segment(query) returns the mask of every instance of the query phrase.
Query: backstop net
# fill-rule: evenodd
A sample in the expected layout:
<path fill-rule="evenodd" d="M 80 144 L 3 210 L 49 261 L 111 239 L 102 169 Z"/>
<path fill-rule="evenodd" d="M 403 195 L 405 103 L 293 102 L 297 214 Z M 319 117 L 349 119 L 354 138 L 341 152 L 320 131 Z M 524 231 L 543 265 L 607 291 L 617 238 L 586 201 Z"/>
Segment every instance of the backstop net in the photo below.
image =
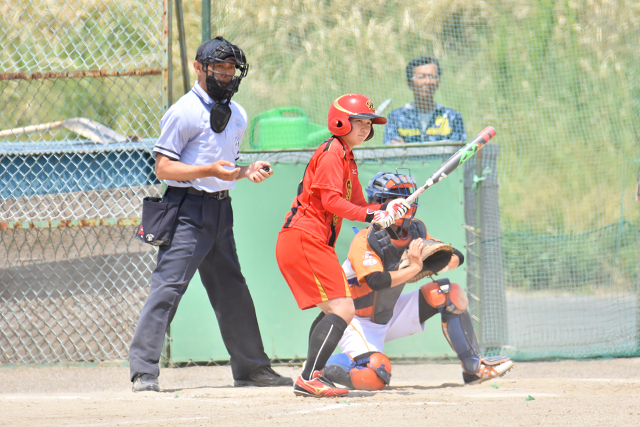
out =
<path fill-rule="evenodd" d="M 258 2 L 236 2 L 233 8 L 214 4 L 211 24 L 215 33 L 225 35 L 247 49 L 253 70 L 238 98 L 253 117 L 274 106 L 301 106 L 313 123 L 324 123 L 328 105 L 339 95 L 352 92 L 367 94 L 378 107 L 390 101 L 382 115 L 390 117 L 396 109 L 415 107 L 416 92 L 409 86 L 405 67 L 413 57 L 433 56 L 439 59 L 441 72 L 434 101 L 463 115 L 467 141 L 490 124 L 496 129 L 495 148 L 468 162 L 465 169 L 468 291 L 473 294 L 471 309 L 484 350 L 521 358 L 618 356 L 638 354 L 639 333 L 637 160 L 640 137 L 640 66 L 638 5 L 633 2 L 501 1 L 454 1 L 354 1 L 346 5 L 336 1 Z M 443 118 L 430 133 L 446 135 L 447 116 Z M 429 205 L 428 194 L 421 198 L 421 209 L 439 209 Z M 369 145 L 387 143 L 379 131 Z M 409 136 L 417 126 L 407 125 L 404 132 Z"/>
<path fill-rule="evenodd" d="M 153 162 L 148 149 L 158 135 L 157 124 L 163 112 L 163 6 L 161 2 L 72 0 L 32 1 L 10 0 L 0 7 L 0 102 L 2 106 L 0 120 L 0 364 L 115 361 L 125 360 L 137 317 L 146 296 L 148 279 L 153 265 L 154 252 L 134 238 L 142 196 L 156 195 L 160 187 L 153 172 Z"/>
<path fill-rule="evenodd" d="M 243 159 L 265 158 L 294 163 L 306 159 L 295 150 L 314 148 L 327 136 L 326 115 L 330 103 L 341 94 L 362 93 L 370 97 L 383 116 L 397 115 L 397 132 L 411 145 L 452 147 L 453 117 L 462 117 L 467 142 L 488 125 L 498 131 L 492 145 L 465 164 L 464 181 L 467 287 L 481 345 L 486 352 L 527 359 L 639 355 L 638 144 L 640 140 L 640 10 L 636 1 L 579 1 L 389 1 L 241 0 L 211 3 L 211 36 L 222 35 L 246 51 L 250 69 L 234 99 L 246 109 L 250 122 L 242 144 Z M 10 0 L 0 7 L 0 100 L 4 106 L 0 118 L 0 364 L 125 359 L 156 251 L 139 245 L 133 237 L 142 197 L 160 192 L 149 152 L 159 132 L 159 119 L 172 100 L 183 94 L 183 63 L 190 64 L 201 41 L 201 1 L 183 1 L 187 58 L 181 58 L 176 24 L 162 24 L 173 1 L 159 2 L 76 0 L 27 1 Z M 410 60 L 427 56 L 437 57 L 441 74 L 421 77 L 435 87 L 436 114 L 418 105 L 420 86 L 405 69 Z M 385 161 L 381 147 L 391 139 L 381 129 L 362 148 L 372 152 L 359 158 L 401 167 L 402 155 Z M 427 193 L 421 197 L 421 209 L 434 210 Z M 163 50 L 173 25 L 171 49 Z"/>

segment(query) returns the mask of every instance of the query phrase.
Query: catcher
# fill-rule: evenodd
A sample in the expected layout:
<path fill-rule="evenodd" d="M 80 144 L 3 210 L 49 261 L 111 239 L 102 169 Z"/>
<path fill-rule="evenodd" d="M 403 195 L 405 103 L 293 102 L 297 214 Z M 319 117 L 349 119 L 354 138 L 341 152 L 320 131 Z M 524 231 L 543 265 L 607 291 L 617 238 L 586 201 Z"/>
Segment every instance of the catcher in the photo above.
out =
<path fill-rule="evenodd" d="M 467 308 L 468 300 L 462 287 L 445 278 L 423 284 L 418 290 L 402 294 L 404 285 L 456 268 L 464 262 L 464 256 L 460 251 L 435 239 L 428 234 L 424 223 L 414 217 L 418 205 L 415 201 L 405 215 L 388 228 L 379 230 L 369 227 L 357 233 L 351 244 L 347 259 L 343 265 L 357 312 L 338 343 L 342 353 L 332 356 L 327 362 L 323 377 L 349 388 L 361 390 L 378 390 L 389 384 L 392 369 L 389 360 L 382 352 L 385 342 L 423 331 L 425 321 L 440 313 L 444 335 L 460 360 L 463 368 L 464 384 L 475 384 L 504 375 L 515 364 L 507 357 L 501 356 L 482 358 Z M 369 203 L 380 204 L 407 197 L 417 189 L 416 180 L 409 174 L 381 172 L 373 177 L 366 190 Z M 321 313 L 316 323 L 325 315 Z"/>

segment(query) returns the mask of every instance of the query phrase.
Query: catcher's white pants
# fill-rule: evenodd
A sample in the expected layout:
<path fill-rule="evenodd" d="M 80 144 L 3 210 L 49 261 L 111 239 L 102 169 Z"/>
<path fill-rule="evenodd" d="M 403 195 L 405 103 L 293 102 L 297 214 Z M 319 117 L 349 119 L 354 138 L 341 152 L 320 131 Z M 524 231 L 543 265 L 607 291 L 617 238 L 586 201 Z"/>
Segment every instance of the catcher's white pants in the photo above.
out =
<path fill-rule="evenodd" d="M 400 296 L 394 309 L 394 313 L 390 321 L 385 325 L 373 323 L 370 317 L 360 317 L 356 315 L 346 329 L 342 338 L 339 343 L 340 350 L 347 353 L 352 357 L 365 353 L 373 351 L 383 352 L 384 343 L 424 331 L 424 324 L 419 323 L 419 305 L 418 301 L 420 289 L 410 292 L 404 293 Z"/>

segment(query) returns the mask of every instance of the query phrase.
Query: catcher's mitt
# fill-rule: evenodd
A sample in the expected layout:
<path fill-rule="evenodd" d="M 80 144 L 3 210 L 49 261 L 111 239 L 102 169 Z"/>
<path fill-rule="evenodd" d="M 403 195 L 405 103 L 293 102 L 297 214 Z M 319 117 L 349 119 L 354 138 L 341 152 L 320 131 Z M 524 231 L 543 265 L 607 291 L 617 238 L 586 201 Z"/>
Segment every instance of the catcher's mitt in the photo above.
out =
<path fill-rule="evenodd" d="M 451 259 L 453 252 L 453 248 L 449 245 L 432 239 L 428 239 L 423 242 L 422 254 L 423 266 L 422 270 L 406 282 L 409 283 L 414 283 L 427 276 L 432 276 L 447 266 Z M 398 269 L 399 270 L 408 267 L 410 263 L 407 255 L 407 251 L 405 251 L 402 256 Z"/>

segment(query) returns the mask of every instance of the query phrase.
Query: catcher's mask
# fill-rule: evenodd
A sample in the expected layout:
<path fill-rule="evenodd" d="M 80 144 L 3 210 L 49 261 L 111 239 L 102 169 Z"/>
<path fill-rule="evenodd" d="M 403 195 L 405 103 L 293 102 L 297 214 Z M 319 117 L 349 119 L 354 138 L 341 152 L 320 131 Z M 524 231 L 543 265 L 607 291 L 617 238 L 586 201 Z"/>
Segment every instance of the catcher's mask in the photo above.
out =
<path fill-rule="evenodd" d="M 374 104 L 368 97 L 358 94 L 347 94 L 336 99 L 329 108 L 328 119 L 328 127 L 330 132 L 336 136 L 343 136 L 348 134 L 352 128 L 349 118 L 364 119 L 372 120 L 372 124 L 387 124 L 387 119 L 376 114 Z M 369 134 L 365 141 L 370 140 L 374 135 L 373 125 Z"/>
<path fill-rule="evenodd" d="M 382 204 L 400 197 L 406 198 L 417 190 L 417 184 L 409 169 L 407 174 L 401 174 L 397 172 L 401 169 L 397 168 L 395 173 L 381 171 L 374 176 L 369 183 L 366 189 L 368 197 L 368 202 L 374 204 Z M 417 199 L 411 205 L 411 207 L 404 216 L 396 220 L 396 225 L 401 227 L 399 236 L 408 238 L 408 233 L 405 233 L 409 226 L 412 218 L 414 217 L 418 206 Z"/>
<path fill-rule="evenodd" d="M 231 109 L 229 105 L 231 98 L 237 91 L 242 80 L 247 74 L 249 67 L 244 52 L 238 47 L 232 44 L 220 36 L 215 38 L 204 43 L 198 48 L 195 59 L 202 64 L 203 68 L 206 72 L 206 85 L 208 94 L 215 102 L 211 110 L 210 117 L 210 125 L 213 131 L 220 134 L 227 126 L 231 113 Z M 235 73 L 226 84 L 220 82 L 217 75 L 220 73 L 208 69 L 208 64 L 212 63 L 215 64 L 222 62 L 232 62 L 235 66 Z"/>

